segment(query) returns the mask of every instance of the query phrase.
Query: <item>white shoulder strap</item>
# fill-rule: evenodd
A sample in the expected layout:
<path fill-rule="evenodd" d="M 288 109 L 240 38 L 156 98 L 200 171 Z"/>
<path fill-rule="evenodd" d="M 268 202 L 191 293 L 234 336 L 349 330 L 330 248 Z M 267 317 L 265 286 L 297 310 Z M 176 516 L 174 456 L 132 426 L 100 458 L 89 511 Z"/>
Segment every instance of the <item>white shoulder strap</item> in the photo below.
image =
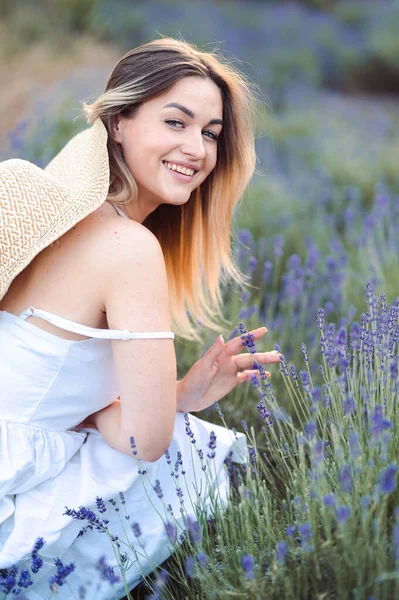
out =
<path fill-rule="evenodd" d="M 119 339 L 123 340 L 138 339 L 160 339 L 165 338 L 173 340 L 175 336 L 173 332 L 141 332 L 137 333 L 131 332 L 128 329 L 122 330 L 98 329 L 89 327 L 64 318 L 43 310 L 31 306 L 19 315 L 21 318 L 25 319 L 31 316 L 42 318 L 60 328 L 89 337 L 108 339 Z"/>

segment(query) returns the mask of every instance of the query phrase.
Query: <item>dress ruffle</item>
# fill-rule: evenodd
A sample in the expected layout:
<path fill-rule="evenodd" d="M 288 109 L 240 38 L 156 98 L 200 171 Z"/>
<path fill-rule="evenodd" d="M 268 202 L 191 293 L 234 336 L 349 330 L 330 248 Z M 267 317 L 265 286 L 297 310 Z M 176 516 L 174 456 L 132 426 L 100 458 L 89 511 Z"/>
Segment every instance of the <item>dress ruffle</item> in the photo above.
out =
<path fill-rule="evenodd" d="M 111 448 L 97 430 L 88 428 L 78 432 L 55 432 L 8 422 L 2 422 L 2 465 L 8 465 L 8 474 L 14 481 L 0 501 L 0 569 L 29 558 L 35 540 L 41 536 L 47 541 L 40 553 L 46 564 L 35 577 L 36 583 L 25 592 L 27 599 L 35 600 L 48 592 L 47 580 L 54 570 L 54 557 L 77 564 L 76 571 L 67 579 L 77 594 L 79 585 L 88 585 L 89 578 L 98 579 L 94 566 L 100 555 L 106 555 L 108 563 L 118 569 L 112 545 L 107 536 L 96 531 L 88 531 L 78 538 L 79 533 L 87 522 L 82 522 L 64 514 L 66 507 L 77 510 L 83 505 L 97 513 L 96 496 L 105 500 L 119 499 L 119 491 L 124 493 L 126 503 L 125 507 L 132 521 L 138 522 L 152 562 L 129 570 L 129 588 L 135 587 L 140 579 L 140 573 L 153 571 L 153 565 L 162 563 L 171 553 L 164 534 L 164 521 L 169 514 L 165 507 L 170 506 L 176 518 L 180 519 L 181 499 L 176 492 L 176 487 L 180 487 L 185 509 L 188 514 L 194 514 L 194 504 L 201 501 L 211 509 L 210 496 L 216 494 L 223 505 L 227 503 L 229 485 L 224 462 L 229 454 L 233 462 L 246 463 L 248 459 L 246 436 L 189 415 L 191 437 L 187 436 L 184 415 L 177 412 L 172 444 L 169 449 L 170 465 L 165 455 L 155 462 L 138 461 Z M 110 520 L 109 529 L 113 535 L 125 535 L 118 514 L 109 502 L 106 517 Z M 211 430 L 216 434 L 215 457 L 206 458 L 211 451 L 208 446 Z M 88 599 L 98 599 L 110 597 L 97 590 L 90 596 L 90 585 Z M 164 497 L 159 499 L 153 488 L 157 479 Z M 59 598 L 70 598 L 70 591 L 59 588 Z M 130 529 L 130 543 L 137 546 L 137 540 Z M 181 451 L 183 465 L 175 465 Z M 126 594 L 122 587 L 120 599 Z M 145 475 L 139 473 L 139 468 L 146 471 Z"/>

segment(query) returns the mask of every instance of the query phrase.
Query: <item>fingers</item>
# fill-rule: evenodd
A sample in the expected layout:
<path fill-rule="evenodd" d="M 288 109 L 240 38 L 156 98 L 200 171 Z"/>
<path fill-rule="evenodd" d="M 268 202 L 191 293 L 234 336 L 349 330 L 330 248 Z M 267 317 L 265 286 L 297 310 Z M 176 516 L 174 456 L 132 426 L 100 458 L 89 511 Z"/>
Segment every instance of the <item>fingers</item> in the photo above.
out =
<path fill-rule="evenodd" d="M 237 379 L 239 383 L 250 381 L 251 377 L 251 375 L 255 375 L 257 378 L 261 378 L 261 373 L 257 370 L 248 370 L 237 373 Z M 265 372 L 267 377 L 271 377 L 271 376 L 270 372 L 266 371 Z"/>
<path fill-rule="evenodd" d="M 236 354 L 244 348 L 241 337 L 237 337 L 225 343 L 225 351 L 229 354 Z M 261 327 L 248 332 L 244 335 L 251 334 L 255 341 L 259 339 L 265 335 L 267 331 L 267 327 Z"/>
<path fill-rule="evenodd" d="M 231 358 L 239 369 L 249 369 L 253 366 L 255 362 L 262 364 L 272 364 L 280 362 L 280 357 L 277 351 L 274 350 L 270 352 L 264 352 L 252 354 L 251 353 L 239 354 Z"/>

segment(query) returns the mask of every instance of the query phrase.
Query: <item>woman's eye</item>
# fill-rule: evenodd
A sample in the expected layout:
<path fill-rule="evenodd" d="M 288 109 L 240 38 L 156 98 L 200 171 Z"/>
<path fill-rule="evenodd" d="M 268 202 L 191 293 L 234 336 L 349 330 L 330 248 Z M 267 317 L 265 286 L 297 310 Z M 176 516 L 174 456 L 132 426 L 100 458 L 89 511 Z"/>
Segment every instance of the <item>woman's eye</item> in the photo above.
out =
<path fill-rule="evenodd" d="M 213 132 L 209 130 L 207 130 L 203 133 L 207 133 L 210 134 L 211 138 L 216 141 L 217 141 L 219 136 L 217 135 Z"/>
<path fill-rule="evenodd" d="M 168 119 L 170 120 L 166 120 L 166 123 L 170 124 L 174 126 L 177 124 L 179 125 L 183 125 L 184 124 L 180 121 L 173 119 Z"/>
<path fill-rule="evenodd" d="M 165 121 L 166 123 L 171 125 L 171 126 L 175 127 L 179 125 L 183 127 L 184 123 L 178 120 L 174 119 L 169 119 Z M 217 141 L 219 136 L 214 133 L 214 132 L 210 130 L 206 130 L 202 133 L 206 134 L 210 134 L 206 136 L 209 137 L 215 141 Z"/>

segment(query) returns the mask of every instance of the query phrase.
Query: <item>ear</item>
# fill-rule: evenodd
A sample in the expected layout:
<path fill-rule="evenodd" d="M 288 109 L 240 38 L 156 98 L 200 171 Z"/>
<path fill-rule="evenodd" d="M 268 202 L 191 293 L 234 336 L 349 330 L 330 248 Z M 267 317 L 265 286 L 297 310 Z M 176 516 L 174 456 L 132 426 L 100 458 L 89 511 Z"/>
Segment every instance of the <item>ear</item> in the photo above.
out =
<path fill-rule="evenodd" d="M 115 142 L 120 143 L 121 143 L 121 122 L 120 115 L 118 114 L 113 117 L 112 124 L 112 129 L 113 135 Z"/>

